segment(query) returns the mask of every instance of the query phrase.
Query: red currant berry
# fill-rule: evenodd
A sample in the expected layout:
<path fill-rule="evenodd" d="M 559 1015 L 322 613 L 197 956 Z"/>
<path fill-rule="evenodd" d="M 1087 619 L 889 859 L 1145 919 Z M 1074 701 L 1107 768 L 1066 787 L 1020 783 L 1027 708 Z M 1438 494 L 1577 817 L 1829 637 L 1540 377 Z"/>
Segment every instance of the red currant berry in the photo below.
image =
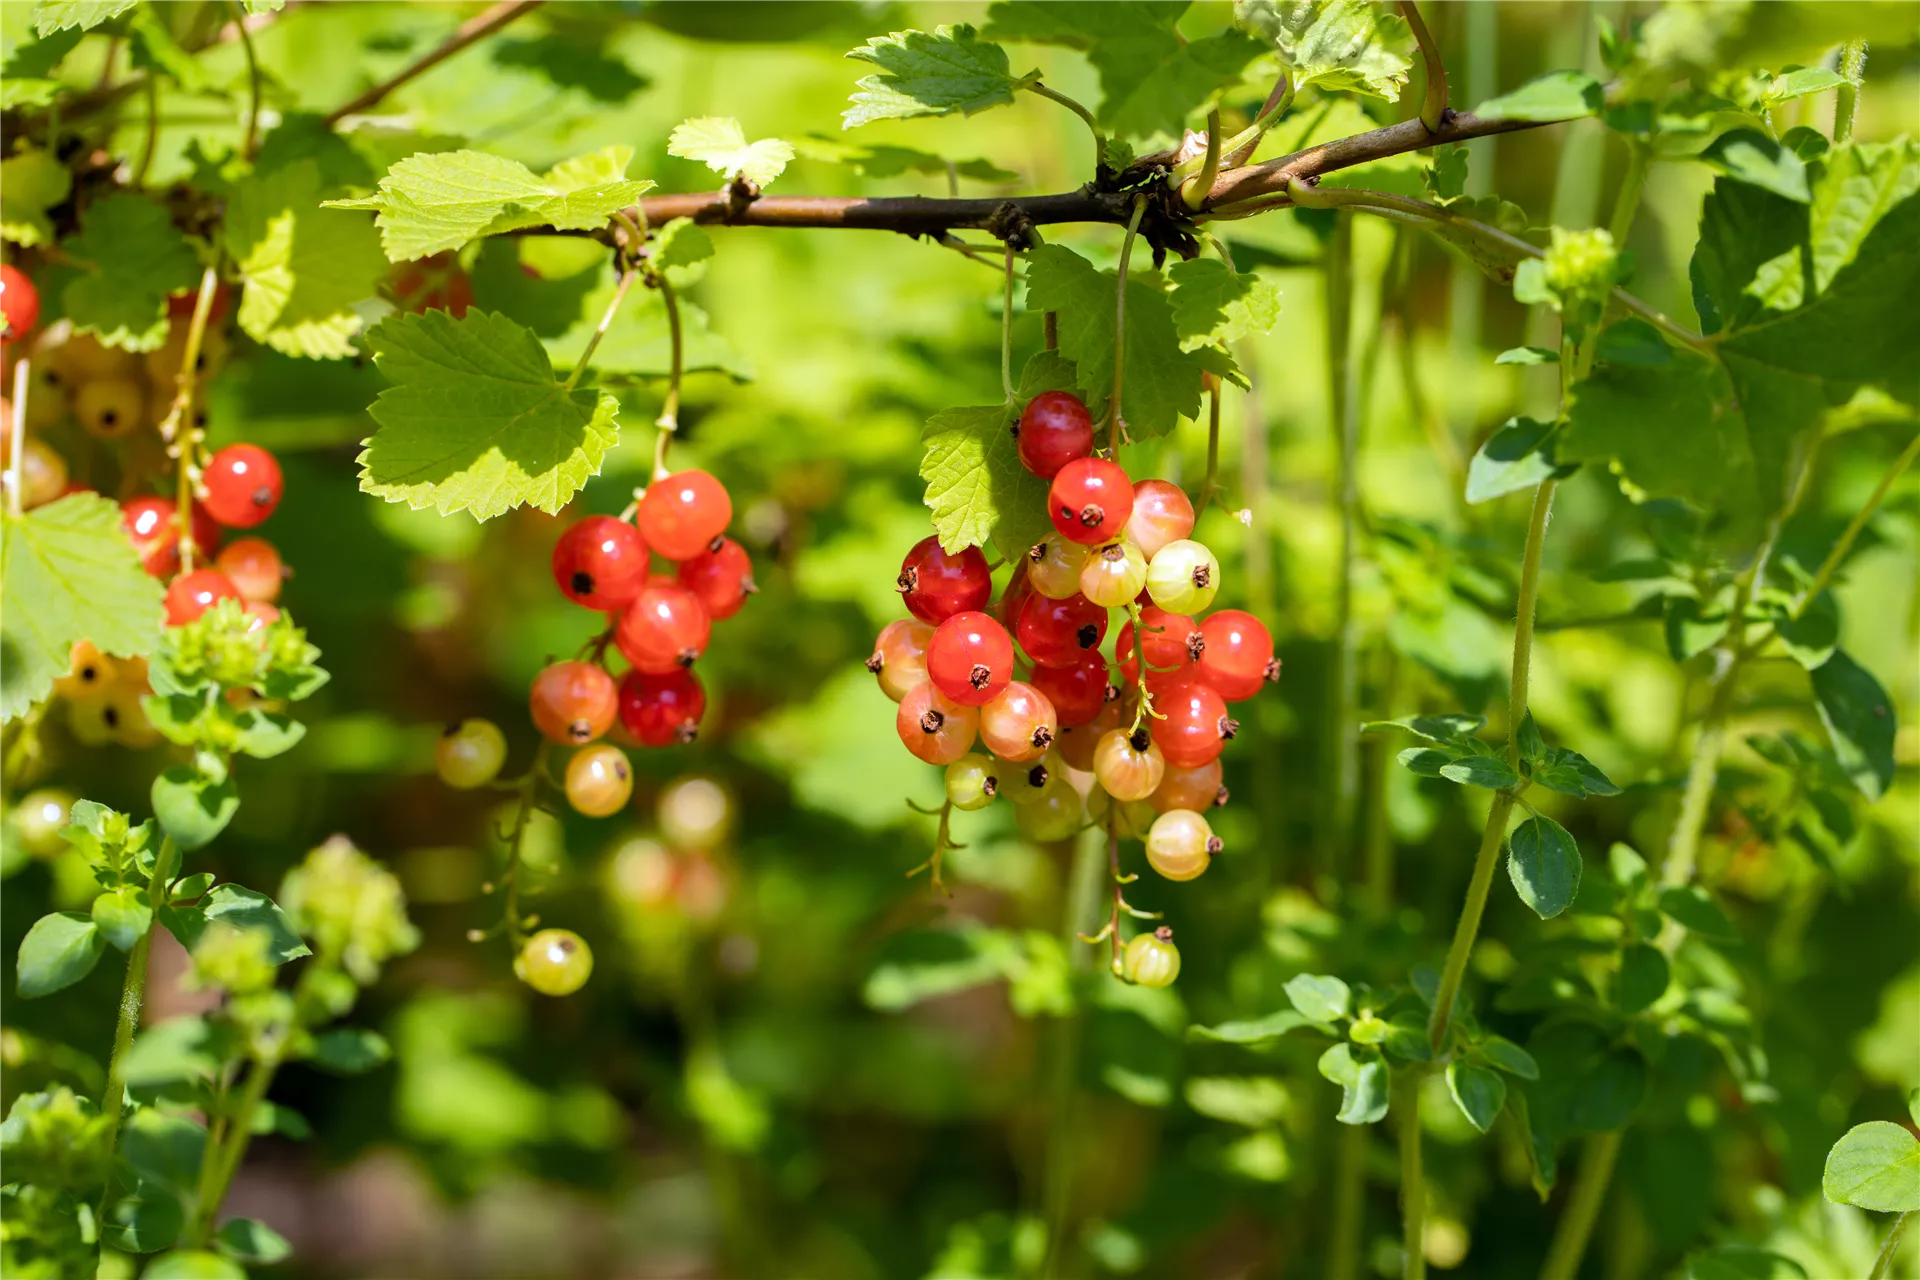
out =
<path fill-rule="evenodd" d="M 658 747 L 689 743 L 695 739 L 706 705 L 704 689 L 691 672 L 675 669 L 663 674 L 653 675 L 638 670 L 629 672 L 622 680 L 619 691 L 619 712 L 621 723 L 628 733 L 645 746 Z"/>
<path fill-rule="evenodd" d="M 897 583 L 909 612 L 922 620 L 937 625 L 955 614 L 983 609 L 993 594 L 990 572 L 981 549 L 972 546 L 950 554 L 942 549 L 936 536 L 930 536 L 913 546 L 903 561 Z"/>
<path fill-rule="evenodd" d="M 637 669 L 650 674 L 664 674 L 673 670 L 691 667 L 707 646 L 712 622 L 698 596 L 668 577 L 652 579 L 620 616 L 615 636 L 619 649 Z"/>
<path fill-rule="evenodd" d="M 928 670 L 931 681 L 944 695 L 963 706 L 980 707 L 996 696 L 1012 680 L 1013 643 L 1004 626 L 985 613 L 970 611 L 951 616 L 936 629 L 928 650 Z"/>
<path fill-rule="evenodd" d="M 684 561 L 701 553 L 717 537 L 723 534 L 731 520 L 732 504 L 726 488 L 712 475 L 702 470 L 689 470 L 666 476 L 649 487 L 640 504 L 637 518 L 639 530 L 650 548 L 669 560 Z"/>
<path fill-rule="evenodd" d="M 235 444 L 221 449 L 212 456 L 203 476 L 206 493 L 204 504 L 209 514 L 222 525 L 233 528 L 252 528 L 271 515 L 281 499 L 284 481 L 279 464 L 269 452 L 253 444 Z"/>
<path fill-rule="evenodd" d="M 530 712 L 537 729 L 549 740 L 566 745 L 580 746 L 602 737 L 613 723 L 619 708 L 614 682 L 603 668 L 583 661 L 561 661 L 546 667 L 535 679 L 530 690 Z"/>
<path fill-rule="evenodd" d="M 280 618 L 281 612 L 276 605 L 264 602 L 250 601 L 244 607 L 243 611 L 247 618 L 246 634 L 251 634 L 261 631 L 270 626 Z"/>
<path fill-rule="evenodd" d="M 739 612 L 749 596 L 758 590 L 753 578 L 751 560 L 743 546 L 730 538 L 715 538 L 704 551 L 680 565 L 678 577 L 680 583 L 699 597 L 713 620 L 724 620 Z"/>
<path fill-rule="evenodd" d="M 200 569 L 175 579 L 168 587 L 165 598 L 166 619 L 169 626 L 178 626 L 193 622 L 221 600 L 242 600 L 241 594 L 227 575 L 216 569 Z"/>
<path fill-rule="evenodd" d="M 0 264 L 0 313 L 4 318 L 4 336 L 8 340 L 20 338 L 33 328 L 39 316 L 40 304 L 36 287 L 25 274 L 10 264 Z"/>
<path fill-rule="evenodd" d="M 1034 592 L 1021 605 L 1016 626 L 1016 636 L 1021 647 L 1038 667 L 1068 666 L 1078 662 L 1087 654 L 1098 649 L 1106 633 L 1108 622 L 1107 610 L 1099 607 L 1077 594 L 1057 601 Z"/>
<path fill-rule="evenodd" d="M 1169 543 L 1188 538 L 1195 524 L 1195 512 L 1186 494 L 1176 485 L 1161 479 L 1149 479 L 1135 486 L 1133 511 L 1125 527 L 1126 536 L 1139 547 L 1149 560 Z"/>
<path fill-rule="evenodd" d="M 1063 391 L 1048 391 L 1036 396 L 1023 410 L 1016 430 L 1020 460 L 1026 469 L 1042 479 L 1052 479 L 1066 463 L 1089 456 L 1093 447 L 1092 421 L 1086 405 L 1076 396 Z"/>
<path fill-rule="evenodd" d="M 1049 513 L 1055 528 L 1067 539 L 1089 545 L 1107 542 L 1118 537 L 1131 515 L 1134 491 L 1123 469 L 1108 459 L 1084 457 L 1065 464 L 1054 477 L 1049 493 Z"/>
<path fill-rule="evenodd" d="M 945 696 L 932 680 L 917 686 L 902 699 L 896 714 L 896 732 L 909 751 L 924 762 L 942 766 L 950 764 L 964 756 L 974 744 L 979 726 L 979 711 L 974 707 L 961 704 Z"/>
<path fill-rule="evenodd" d="M 1234 736 L 1239 725 L 1228 715 L 1224 699 L 1207 684 L 1195 678 L 1155 698 L 1155 710 L 1166 718 L 1153 723 L 1153 735 L 1171 767 L 1196 768 L 1218 758 L 1227 740 Z"/>
<path fill-rule="evenodd" d="M 1272 638 L 1266 626 L 1251 614 L 1240 610 L 1220 610 L 1203 620 L 1200 629 L 1205 644 L 1198 661 L 1198 676 L 1230 703 L 1254 696 L 1266 682 L 1279 680 L 1280 664 L 1275 658 Z"/>
<path fill-rule="evenodd" d="M 1036 588 L 1026 563 L 1016 565 L 998 604 L 994 608 L 994 614 L 1011 633 L 1016 630 L 1020 613 L 1027 599 L 1036 593 Z"/>
<path fill-rule="evenodd" d="M 935 629 L 916 619 L 898 619 L 883 629 L 876 641 L 874 653 L 866 660 L 866 668 L 877 677 L 881 688 L 897 704 L 911 689 L 927 680 L 927 649 Z"/>
<path fill-rule="evenodd" d="M 1098 652 L 1088 652 L 1070 665 L 1054 667 L 1036 667 L 1031 683 L 1044 694 L 1054 706 L 1058 724 L 1065 728 L 1089 724 L 1099 715 L 1107 702 L 1110 688 L 1108 664 Z"/>
<path fill-rule="evenodd" d="M 279 554 L 272 544 L 259 537 L 243 537 L 223 548 L 215 559 L 215 567 L 229 576 L 245 600 L 250 602 L 271 603 L 278 599 L 285 576 L 285 568 Z"/>
<path fill-rule="evenodd" d="M 1116 727 L 1103 735 L 1095 749 L 1093 771 L 1098 782 L 1114 799 L 1126 802 L 1145 800 L 1160 786 L 1167 766 L 1163 751 L 1144 727 L 1129 733 L 1124 728 Z"/>
<path fill-rule="evenodd" d="M 1150 674 L 1179 672 L 1192 666 L 1205 646 L 1202 632 L 1196 628 L 1192 618 L 1186 615 L 1169 613 L 1149 604 L 1141 610 L 1142 645 Z M 1130 622 L 1123 626 L 1116 641 L 1115 658 L 1127 682 L 1138 681 L 1139 671 L 1135 651 L 1134 625 Z"/>
<path fill-rule="evenodd" d="M 1159 787 L 1151 797 L 1152 806 L 1162 813 L 1174 810 L 1202 810 L 1225 802 L 1225 789 L 1222 784 L 1223 772 L 1220 762 L 1216 759 L 1196 767 L 1188 768 L 1169 766 Z"/>
<path fill-rule="evenodd" d="M 200 502 L 193 502 L 190 514 L 190 535 L 196 555 L 202 558 L 212 559 L 221 547 L 225 531 Z"/>
<path fill-rule="evenodd" d="M 1036 760 L 1044 756 L 1052 745 L 1058 726 L 1056 712 L 1049 699 L 1034 686 L 1025 682 L 1013 681 L 981 709 L 979 715 L 979 733 L 981 741 L 992 754 L 1013 764 Z"/>
<path fill-rule="evenodd" d="M 650 555 L 637 527 L 609 516 L 593 515 L 578 521 L 565 531 L 555 546 L 552 558 L 552 573 L 561 592 L 578 605 L 606 613 L 630 604 L 646 584 Z"/>
<path fill-rule="evenodd" d="M 1124 712 L 1115 689 L 1112 696 L 1102 692 L 1103 704 L 1092 720 L 1082 724 L 1072 724 L 1064 718 L 1057 743 L 1059 754 L 1068 765 L 1083 772 L 1094 771 L 1098 745 L 1109 731 L 1120 726 Z M 1041 672 L 1036 672 L 1036 684 L 1040 683 Z M 1050 669 L 1056 673 L 1073 669 Z M 1056 701 L 1057 715 L 1061 703 Z"/>
<path fill-rule="evenodd" d="M 177 569 L 179 562 L 178 544 L 179 538 L 175 516 L 176 508 L 173 502 L 161 497 L 140 497 L 129 501 L 122 509 L 123 525 L 146 572 L 157 577 L 168 577 Z"/>

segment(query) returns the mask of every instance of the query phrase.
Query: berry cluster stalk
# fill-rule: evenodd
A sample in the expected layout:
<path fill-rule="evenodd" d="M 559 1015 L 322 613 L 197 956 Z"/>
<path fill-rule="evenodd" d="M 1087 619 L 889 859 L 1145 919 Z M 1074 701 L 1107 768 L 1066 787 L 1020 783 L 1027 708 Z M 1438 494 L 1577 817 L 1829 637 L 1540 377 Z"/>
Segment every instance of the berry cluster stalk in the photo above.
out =
<path fill-rule="evenodd" d="M 1120 255 L 1117 274 L 1113 374 L 1112 389 L 1108 408 L 1109 426 L 1109 449 L 1114 459 L 1118 461 L 1120 444 L 1127 438 L 1122 412 L 1123 380 L 1126 350 L 1125 327 L 1126 298 L 1131 254 L 1146 204 L 1146 195 L 1136 195 Z"/>
<path fill-rule="evenodd" d="M 192 408 L 198 384 L 198 364 L 219 278 L 215 266 L 205 267 L 184 341 L 180 368 L 176 376 L 176 395 L 158 430 L 176 464 L 176 507 L 174 515 L 177 524 L 181 575 L 193 571 L 192 515 L 194 490 L 199 470 L 197 455 L 204 433 L 193 423 Z"/>

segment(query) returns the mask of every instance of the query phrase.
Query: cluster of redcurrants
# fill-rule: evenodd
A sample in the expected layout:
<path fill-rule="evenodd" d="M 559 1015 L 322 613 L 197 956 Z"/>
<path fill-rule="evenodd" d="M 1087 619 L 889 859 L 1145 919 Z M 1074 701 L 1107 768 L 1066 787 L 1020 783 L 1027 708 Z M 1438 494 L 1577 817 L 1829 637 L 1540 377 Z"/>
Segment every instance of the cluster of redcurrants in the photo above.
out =
<path fill-rule="evenodd" d="M 705 691 L 690 669 L 707 647 L 713 622 L 736 615 L 755 588 L 747 551 L 724 533 L 733 515 L 730 497 L 721 482 L 705 471 L 687 470 L 658 479 L 640 499 L 632 520 L 592 515 L 573 524 L 560 538 L 551 560 L 555 583 L 568 600 L 610 617 L 608 630 L 582 658 L 551 663 L 534 679 L 529 699 L 535 727 L 553 744 L 579 748 L 566 765 L 564 788 L 571 806 L 587 816 L 609 816 L 624 806 L 632 791 L 631 770 L 620 746 L 598 741 L 613 730 L 631 745 L 658 747 L 693 741 L 706 708 Z M 505 758 L 505 741 L 496 725 L 472 718 L 449 729 L 438 747 L 438 772 L 449 785 L 469 789 L 493 781 Z M 617 682 L 605 665 L 609 642 L 632 666 Z M 673 573 L 653 571 L 656 558 L 677 563 Z"/>
<path fill-rule="evenodd" d="M 978 810 L 1003 793 L 1016 804 L 1020 829 L 1037 841 L 1065 839 L 1085 826 L 1082 793 L 1092 821 L 1146 842 L 1148 863 L 1170 880 L 1198 877 L 1222 846 L 1200 810 L 1226 801 L 1219 756 L 1237 728 L 1227 705 L 1250 697 L 1280 673 L 1268 628 L 1247 612 L 1225 609 L 1200 618 L 1219 590 L 1219 565 L 1211 550 L 1189 538 L 1196 518 L 1191 502 L 1177 486 L 1155 478 L 1134 484 L 1116 462 L 1093 454 L 1093 427 L 1085 404 L 1066 392 L 1047 392 L 1030 401 L 1016 427 L 1021 462 L 1050 482 L 1048 513 L 1055 529 L 1018 563 L 994 613 L 989 565 L 978 547 L 949 553 L 931 536 L 908 552 L 897 583 L 911 617 L 886 626 L 867 665 L 898 706 L 896 730 L 909 751 L 926 762 L 946 766 L 947 798 L 957 809 Z M 1154 950 L 1154 961 L 1127 964 L 1136 981 L 1171 981 L 1178 962 Z M 1102 651 L 1112 608 L 1128 611 L 1108 658 Z M 1074 787 L 1067 770 L 1093 774 L 1091 787 Z M 1031 664 L 1025 679 L 1015 679 L 1020 654 Z M 1168 939 L 1142 934 L 1155 945 L 1171 951 Z"/>

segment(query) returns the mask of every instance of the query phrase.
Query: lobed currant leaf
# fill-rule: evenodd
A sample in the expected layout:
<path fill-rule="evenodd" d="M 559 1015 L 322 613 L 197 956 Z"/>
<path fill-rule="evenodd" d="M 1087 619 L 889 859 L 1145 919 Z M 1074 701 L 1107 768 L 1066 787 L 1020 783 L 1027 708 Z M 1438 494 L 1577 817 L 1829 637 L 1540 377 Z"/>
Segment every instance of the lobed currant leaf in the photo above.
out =
<path fill-rule="evenodd" d="M 1412 62 L 1404 51 L 1411 45 L 1411 31 L 1404 20 L 1363 0 L 1237 0 L 1234 17 L 1239 25 L 1273 44 L 1298 93 L 1311 86 L 1326 90 L 1343 90 L 1393 101 L 1405 85 Z"/>
<path fill-rule="evenodd" d="M 460 247 L 478 238 L 523 228 L 550 226 L 562 231 L 601 228 L 613 213 L 632 204 L 655 183 L 624 177 L 633 148 L 619 144 L 564 162 L 539 176 L 517 161 L 474 150 L 412 155 L 394 164 L 380 180 L 375 195 L 325 202 L 326 208 L 375 210 L 385 253 L 394 262 L 409 260 Z"/>
<path fill-rule="evenodd" d="M 909 30 L 874 38 L 847 53 L 846 57 L 874 64 L 881 72 L 862 78 L 842 117 L 844 130 L 879 120 L 975 113 L 1012 102 L 1015 91 L 1038 78 L 1038 71 L 1017 78 L 1010 74 L 1008 56 L 998 45 L 980 39 L 970 24 L 939 26 L 933 33 Z"/>
<path fill-rule="evenodd" d="M 88 30 L 103 24 L 134 8 L 138 0 L 38 0 L 33 9 L 32 24 L 37 34 L 43 38 L 68 29 Z"/>
<path fill-rule="evenodd" d="M 1010 561 L 1022 555 L 1051 529 L 1046 512 L 1047 481 L 1033 475 L 1020 463 L 1017 440 L 1009 430 L 1027 401 L 1047 390 L 1072 390 L 1075 378 L 1072 364 L 1056 352 L 1039 352 L 1027 362 L 1014 404 L 951 409 L 932 417 L 921 435 L 926 450 L 919 473 L 927 483 L 925 502 L 932 510 L 935 530 L 947 551 L 992 544 Z"/>
<path fill-rule="evenodd" d="M 444 311 L 389 316 L 367 334 L 379 368 L 392 382 L 369 409 L 379 427 L 360 456 L 362 490 L 417 508 L 432 506 L 442 514 L 465 509 L 483 521 L 521 504 L 557 513 L 597 470 L 617 437 L 617 402 L 611 393 L 584 388 L 570 390 L 560 383 L 536 334 L 505 316 L 476 310 L 457 320 Z"/>
<path fill-rule="evenodd" d="M 142 196 L 122 191 L 88 206 L 79 231 L 62 241 L 59 250 L 81 268 L 62 291 L 62 302 L 77 331 L 96 333 L 103 344 L 140 352 L 163 345 L 167 332 L 166 302 L 168 295 L 191 287 L 199 277 L 199 264 L 191 247 L 162 204 Z"/>
<path fill-rule="evenodd" d="M 703 163 L 716 172 L 730 176 L 736 174 L 761 187 L 767 186 L 782 173 L 795 152 L 792 144 L 777 138 L 768 138 L 749 143 L 738 120 L 728 117 L 699 117 L 684 121 L 672 131 L 667 146 L 668 155 Z"/>
<path fill-rule="evenodd" d="M 253 338 L 289 356 L 340 360 L 355 354 L 352 339 L 363 326 L 355 305 L 375 295 L 387 268 L 376 229 L 350 214 L 318 206 L 324 182 L 317 161 L 305 158 L 268 172 L 255 174 L 235 183 L 229 202 L 227 245 L 245 283 L 236 317 L 242 329 Z"/>
<path fill-rule="evenodd" d="M 0 162 L 0 238 L 28 247 L 51 243 L 56 235 L 46 211 L 66 200 L 71 191 L 71 172 L 47 151 L 28 147 Z"/>
<path fill-rule="evenodd" d="M 1169 296 L 1180 350 L 1188 352 L 1204 346 L 1225 346 L 1251 333 L 1262 334 L 1270 331 L 1280 316 L 1280 289 L 1253 272 L 1233 273 L 1219 259 L 1207 258 L 1176 262 L 1166 272 L 1173 286 Z"/>

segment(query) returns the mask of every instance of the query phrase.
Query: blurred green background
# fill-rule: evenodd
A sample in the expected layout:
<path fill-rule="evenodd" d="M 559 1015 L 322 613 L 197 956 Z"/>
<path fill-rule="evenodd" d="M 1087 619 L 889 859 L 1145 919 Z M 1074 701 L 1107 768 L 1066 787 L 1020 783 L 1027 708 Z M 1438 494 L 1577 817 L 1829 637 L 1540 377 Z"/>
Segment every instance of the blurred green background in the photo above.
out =
<path fill-rule="evenodd" d="M 696 746 L 634 754 L 641 782 L 626 816 L 546 822 L 534 832 L 542 920 L 586 935 L 599 965 L 583 993 L 549 1001 L 513 981 L 504 945 L 464 940 L 498 913 L 481 889 L 501 864 L 493 801 L 436 782 L 431 748 L 445 722 L 482 714 L 507 728 L 515 769 L 533 753 L 524 689 L 546 658 L 577 649 L 595 622 L 552 590 L 547 555 L 564 522 L 524 511 L 484 524 L 386 505 L 357 491 L 355 458 L 382 378 L 369 364 L 315 365 L 241 347 L 209 404 L 212 440 L 250 439 L 281 452 L 287 497 L 265 531 L 295 571 L 281 601 L 309 631 L 334 679 L 304 710 L 313 730 L 292 754 L 240 767 L 243 808 L 204 866 L 264 888 L 324 836 L 343 831 L 401 875 L 425 944 L 389 970 L 355 1016 L 391 1037 L 393 1066 L 345 1081 L 290 1067 L 273 1095 L 311 1120 L 313 1139 L 257 1141 L 228 1203 L 294 1241 L 285 1276 L 993 1277 L 1037 1274 L 1050 1216 L 1084 1244 L 1066 1270 L 1206 1277 L 1319 1274 L 1338 1128 L 1309 1043 L 1259 1051 L 1186 1042 L 1185 1027 L 1281 1008 L 1281 984 L 1303 970 L 1390 981 L 1444 950 L 1485 811 L 1478 794 L 1389 767 L 1399 743 L 1364 740 L 1363 827 L 1344 841 L 1328 805 L 1337 530 L 1321 255 L 1328 227 L 1286 212 L 1226 227 L 1235 254 L 1283 289 L 1281 325 L 1235 352 L 1254 387 L 1224 399 L 1223 471 L 1246 526 L 1212 510 L 1200 530 L 1227 568 L 1220 604 L 1254 609 L 1275 631 L 1286 676 L 1247 709 L 1224 763 L 1234 800 L 1215 823 L 1230 851 L 1197 883 L 1141 883 L 1133 901 L 1168 914 L 1185 961 L 1170 992 L 1122 988 L 1073 937 L 1088 851 L 1021 842 L 1005 806 L 958 818 L 948 900 L 904 875 L 928 854 L 939 776 L 899 748 L 891 705 L 858 663 L 898 606 L 900 555 L 929 530 L 916 471 L 927 416 L 998 396 L 1000 275 L 939 246 L 887 233 L 716 228 L 717 257 L 691 297 L 707 314 L 674 458 L 725 480 L 762 590 L 701 660 L 712 709 Z M 1820 1163 L 1847 1123 L 1896 1115 L 1920 1075 L 1920 962 L 1917 958 L 1920 490 L 1910 476 L 1887 502 L 1841 586 L 1846 648 L 1888 685 L 1901 717 L 1898 782 L 1824 867 L 1731 821 L 1709 831 L 1703 865 L 1742 927 L 1729 984 L 1747 991 L 1777 1096 L 1753 1106 L 1697 1042 L 1678 1042 L 1630 1135 L 1589 1275 L 1661 1275 L 1703 1241 L 1764 1241 L 1836 1276 L 1873 1248 L 1867 1216 L 1820 1200 Z M 1490 706 L 1504 687 L 1524 497 L 1466 509 L 1452 468 L 1512 412 L 1553 412 L 1554 385 L 1490 357 L 1553 331 L 1434 242 L 1377 220 L 1355 225 L 1363 524 L 1355 603 L 1365 717 Z M 868 179 L 833 159 L 856 43 L 884 30 L 982 18 L 982 4 L 555 4 L 404 88 L 378 110 L 403 155 L 425 134 L 545 165 L 614 142 L 637 148 L 632 171 L 671 191 L 713 187 L 714 174 L 664 154 L 666 134 L 684 117 L 725 114 L 800 147 L 780 192 L 944 194 L 943 174 Z M 1657 620 L 1563 628 L 1632 609 L 1640 593 L 1592 574 L 1657 546 L 1660 518 L 1592 467 L 1563 485 L 1548 547 L 1532 701 L 1540 721 L 1630 789 L 1559 813 L 1593 859 L 1614 840 L 1657 847 L 1677 802 L 1690 671 L 1669 659 Z M 1477 1277 L 1533 1275 L 1558 1208 L 1537 1203 L 1512 1126 L 1479 1138 L 1449 1109 L 1430 1107 L 1431 1255 Z M 295 5 L 256 37 L 276 112 L 325 111 L 445 36 L 460 5 Z M 1430 5 L 1463 102 L 1558 66 L 1596 65 L 1594 21 L 1629 4 Z M 1006 186 L 960 178 L 963 194 L 1072 190 L 1092 168 L 1090 139 L 1071 115 L 1026 99 L 980 118 L 878 124 L 857 135 L 1014 170 Z M 1592 225 L 1624 162 L 1596 120 L 1471 143 L 1474 179 L 1546 223 Z M 116 971 L 103 965 L 71 999 L 6 1002 L 7 1095 L 87 1072 L 49 1044 L 105 1061 Z M 600 268 L 573 243 L 493 240 L 471 265 L 478 304 L 567 329 Z M 1636 293 L 1690 319 L 1686 268 L 1708 170 L 1657 165 L 1632 240 Z M 230 46 L 207 53 L 208 93 L 166 95 L 153 176 L 162 182 L 233 146 L 244 65 Z M 79 748 L 53 720 L 43 781 L 137 813 L 163 753 Z M 1903 443 L 1867 431 L 1828 451 L 1794 537 L 1832 536 Z M 1474 978 L 1515 982 L 1573 931 L 1538 921 L 1497 888 Z M 12 866 L 0 908 L 6 991 L 25 926 L 87 890 L 59 859 Z M 1917 123 L 1920 55 L 1876 48 L 1857 133 L 1888 138 Z M 1762 663 L 1737 732 L 1818 731 L 1795 666 Z M 1368 1149 L 1364 1269 L 1394 1269 L 1393 1149 L 1383 1134 Z M 572 510 L 617 513 L 647 473 L 652 433 L 633 428 Z M 1406 115 L 1344 104 L 1282 123 L 1263 157 Z M 1205 427 L 1129 453 L 1132 471 L 1198 483 Z M 1022 47 L 1052 85 L 1092 102 L 1099 80 L 1078 53 Z M 1366 848 L 1391 858 L 1395 910 L 1365 913 L 1354 902 Z M 693 775 L 723 789 L 732 829 L 714 838 L 697 790 L 663 791 Z M 1418 190 L 1416 156 L 1348 176 L 1357 185 Z M 1105 264 L 1119 249 L 1113 228 L 1059 228 L 1058 238 Z M 628 423 L 651 422 L 657 389 L 622 388 Z M 1825 123 L 1826 95 L 1785 108 L 1780 123 Z M 1016 362 L 1041 344 L 1037 316 L 1015 317 Z M 1728 776 L 1763 787 L 1759 759 L 1736 746 Z M 1218 29 L 1230 6 L 1195 4 L 1183 26 Z M 1010 976 L 992 948 L 1034 930 Z M 1533 1013 L 1484 1011 L 1517 1039 Z"/>

